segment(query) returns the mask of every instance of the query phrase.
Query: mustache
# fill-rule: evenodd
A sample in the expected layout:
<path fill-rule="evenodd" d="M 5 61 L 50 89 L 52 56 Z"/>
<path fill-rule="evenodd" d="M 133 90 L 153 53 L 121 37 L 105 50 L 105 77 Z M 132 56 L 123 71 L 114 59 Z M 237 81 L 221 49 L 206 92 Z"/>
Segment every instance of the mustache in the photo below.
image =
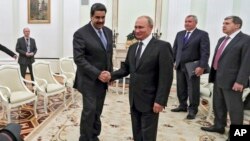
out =
<path fill-rule="evenodd" d="M 104 22 L 98 22 L 95 24 L 104 24 Z"/>

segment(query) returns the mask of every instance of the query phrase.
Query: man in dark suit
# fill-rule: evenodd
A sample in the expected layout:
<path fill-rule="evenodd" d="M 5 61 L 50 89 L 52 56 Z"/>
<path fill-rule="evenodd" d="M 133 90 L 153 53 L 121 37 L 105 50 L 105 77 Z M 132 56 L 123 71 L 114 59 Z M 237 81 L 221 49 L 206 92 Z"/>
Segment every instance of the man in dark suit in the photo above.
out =
<path fill-rule="evenodd" d="M 108 28 L 104 26 L 105 21 L 106 9 L 105 5 L 98 3 L 92 5 L 90 13 L 91 17 L 91 21 L 87 24 L 79 29 L 74 33 L 73 48 L 74 60 L 77 66 L 74 88 L 78 89 L 82 93 L 83 99 L 83 109 L 81 117 L 80 130 L 80 136 L 79 141 L 99 141 L 98 137 L 101 131 L 101 122 L 100 118 L 102 111 L 106 94 L 107 86 L 107 82 L 110 76 L 102 72 L 105 71 L 112 71 L 113 66 L 112 63 L 112 56 L 113 52 L 112 43 L 112 31 Z"/>
<path fill-rule="evenodd" d="M 111 76 L 112 80 L 120 78 L 126 76 L 130 74 L 129 94 L 129 98 L 132 123 L 133 137 L 135 141 L 156 141 L 158 120 L 159 116 L 159 112 L 163 110 L 167 103 L 173 78 L 173 62 L 172 49 L 169 43 L 164 41 L 158 40 L 152 36 L 153 22 L 151 18 L 147 16 L 142 16 L 137 18 L 134 29 L 135 36 L 139 42 L 132 45 L 129 48 L 125 62 L 118 71 L 113 72 Z"/>
<path fill-rule="evenodd" d="M 197 113 L 200 100 L 200 76 L 204 73 L 204 69 L 208 67 L 208 63 L 210 51 L 210 44 L 209 40 L 208 33 L 196 28 L 196 26 L 198 21 L 196 15 L 188 15 L 185 19 L 185 30 L 178 32 L 175 39 L 173 49 L 174 52 L 175 66 L 177 78 L 177 94 L 179 102 L 179 106 L 177 108 L 170 110 L 173 112 L 188 112 L 187 119 L 194 119 Z M 199 66 L 194 70 L 195 75 L 191 77 L 188 74 L 185 64 L 194 61 L 199 61 Z M 187 99 L 189 99 L 189 106 L 187 103 Z"/>
<path fill-rule="evenodd" d="M 213 98 L 213 108 L 215 117 L 214 120 L 214 125 L 210 127 L 202 127 L 201 129 L 206 131 L 213 132 L 217 132 L 223 134 L 225 130 L 225 126 L 227 125 L 227 111 L 229 114 L 230 120 L 232 125 L 243 125 L 243 105 L 242 97 L 243 89 L 248 86 L 248 80 L 250 73 L 250 67 L 249 63 L 250 57 L 250 37 L 247 35 L 242 33 L 240 30 L 242 26 L 242 21 L 240 17 L 234 16 L 229 16 L 224 19 L 223 26 L 223 31 L 226 35 L 218 40 L 214 55 L 211 69 L 209 77 L 209 82 L 214 83 Z"/>
<path fill-rule="evenodd" d="M 0 50 L 4 52 L 10 56 L 15 59 L 17 58 L 17 55 L 6 47 L 0 44 Z"/>
<path fill-rule="evenodd" d="M 25 76 L 27 68 L 28 68 L 31 75 L 31 80 L 34 80 L 32 69 L 32 64 L 35 60 L 34 59 L 34 55 L 36 54 L 37 50 L 36 44 L 34 39 L 30 37 L 30 29 L 28 28 L 24 28 L 23 31 L 24 36 L 18 39 L 17 41 L 16 48 L 16 52 L 20 53 L 19 54 L 18 63 L 19 63 L 22 77 L 25 78 Z"/>

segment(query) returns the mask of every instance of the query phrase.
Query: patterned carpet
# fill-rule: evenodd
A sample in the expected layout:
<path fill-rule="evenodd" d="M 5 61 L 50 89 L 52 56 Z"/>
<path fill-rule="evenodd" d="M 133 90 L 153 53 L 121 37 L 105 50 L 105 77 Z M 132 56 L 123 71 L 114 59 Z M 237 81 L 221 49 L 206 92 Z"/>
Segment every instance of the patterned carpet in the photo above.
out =
<path fill-rule="evenodd" d="M 38 118 L 35 118 L 33 111 L 33 103 L 24 105 L 21 107 L 17 107 L 12 109 L 11 112 L 11 122 L 17 123 L 21 125 L 22 127 L 22 129 L 21 134 L 24 139 L 30 133 L 35 131 L 37 127 L 41 125 L 46 120 L 50 117 L 55 114 L 55 112 L 59 110 L 62 106 L 63 100 L 62 94 L 57 94 L 59 95 L 52 96 L 49 98 L 48 109 L 48 114 L 46 115 L 44 111 L 43 104 L 43 97 L 41 96 L 39 96 L 37 106 L 37 110 Z M 0 120 L 0 128 L 4 127 L 7 123 L 7 119 L 6 118 L 3 114 L 2 108 L 0 105 L 0 117 L 2 117 Z M 68 101 L 71 99 L 70 96 L 67 96 Z"/>
<path fill-rule="evenodd" d="M 168 106 L 160 116 L 159 122 L 158 129 L 157 141 L 225 141 L 227 136 L 226 134 L 222 135 L 215 133 L 210 133 L 199 130 L 201 126 L 208 126 L 211 124 L 204 120 L 206 113 L 206 105 L 200 106 L 198 114 L 195 120 L 189 120 L 185 119 L 187 113 L 174 113 L 169 110 L 179 105 L 176 97 L 176 90 L 173 86 L 169 99 Z M 67 110 L 62 106 L 58 107 L 59 103 L 52 106 L 54 111 L 50 115 L 40 119 L 41 122 L 38 122 L 40 120 L 31 121 L 32 125 L 41 123 L 38 127 L 34 127 L 29 129 L 29 131 L 33 130 L 29 135 L 25 137 L 25 141 L 78 141 L 79 135 L 79 123 L 82 107 L 82 98 L 81 94 L 77 93 L 76 96 L 76 102 L 72 104 L 70 99 Z M 102 131 L 100 137 L 100 141 L 131 141 L 133 140 L 132 136 L 130 114 L 129 109 L 128 99 L 128 95 L 117 94 L 110 91 L 107 95 L 103 112 L 102 119 Z M 21 122 L 22 126 L 26 126 L 29 124 Z M 42 111 L 39 117 L 43 117 L 41 114 L 43 113 Z M 16 114 L 12 112 L 12 116 Z M 23 130 L 23 136 L 25 130 Z"/>

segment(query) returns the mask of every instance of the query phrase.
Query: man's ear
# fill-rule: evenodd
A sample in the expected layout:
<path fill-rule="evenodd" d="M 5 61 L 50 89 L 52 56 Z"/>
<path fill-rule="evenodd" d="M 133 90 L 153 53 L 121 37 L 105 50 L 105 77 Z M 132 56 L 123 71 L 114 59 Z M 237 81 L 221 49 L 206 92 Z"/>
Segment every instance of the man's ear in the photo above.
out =
<path fill-rule="evenodd" d="M 240 29 L 240 24 L 236 24 L 237 29 Z"/>

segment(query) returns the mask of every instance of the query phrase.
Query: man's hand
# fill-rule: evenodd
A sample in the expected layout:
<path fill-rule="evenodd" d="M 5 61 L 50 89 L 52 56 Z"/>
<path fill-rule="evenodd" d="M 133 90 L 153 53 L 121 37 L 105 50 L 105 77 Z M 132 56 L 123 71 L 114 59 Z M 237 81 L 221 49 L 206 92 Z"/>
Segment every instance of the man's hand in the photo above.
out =
<path fill-rule="evenodd" d="M 201 76 L 204 72 L 204 68 L 198 67 L 195 69 L 195 74 L 197 77 Z"/>
<path fill-rule="evenodd" d="M 105 83 L 109 82 L 111 78 L 111 76 L 110 72 L 106 71 L 102 71 L 98 78 L 99 80 Z"/>
<path fill-rule="evenodd" d="M 26 52 L 26 56 L 29 57 L 34 56 L 34 53 L 32 52 Z"/>
<path fill-rule="evenodd" d="M 232 90 L 236 91 L 243 92 L 243 85 L 239 83 L 235 82 L 232 88 Z"/>
<path fill-rule="evenodd" d="M 34 53 L 32 52 L 30 52 L 30 56 L 34 56 Z"/>
<path fill-rule="evenodd" d="M 157 103 L 154 103 L 153 110 L 154 113 L 158 113 L 163 111 L 164 107 Z"/>
<path fill-rule="evenodd" d="M 26 52 L 26 56 L 29 57 L 30 57 L 30 53 L 28 52 Z"/>
<path fill-rule="evenodd" d="M 15 55 L 11 58 L 14 58 L 16 60 L 18 56 L 16 55 Z"/>

